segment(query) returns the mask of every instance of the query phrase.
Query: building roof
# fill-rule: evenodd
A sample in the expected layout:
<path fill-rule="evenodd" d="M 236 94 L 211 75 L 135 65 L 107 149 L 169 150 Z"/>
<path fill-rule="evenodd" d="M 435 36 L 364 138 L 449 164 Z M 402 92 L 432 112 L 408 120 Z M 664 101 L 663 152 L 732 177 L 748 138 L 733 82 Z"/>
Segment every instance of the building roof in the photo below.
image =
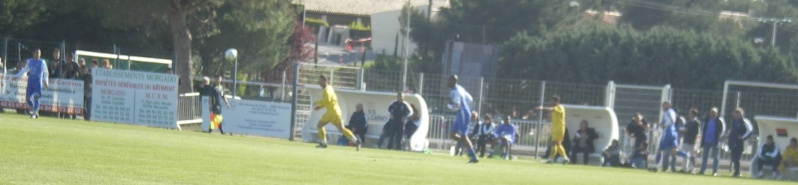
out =
<path fill-rule="evenodd" d="M 430 0 L 351 0 L 292 0 L 292 4 L 301 4 L 305 5 L 306 11 L 311 12 L 348 15 L 361 16 L 368 16 L 379 13 L 401 10 L 404 4 L 409 1 L 413 7 L 418 7 L 423 6 L 425 7 L 429 5 Z M 437 11 L 441 8 L 449 8 L 449 0 L 432 0 L 433 11 Z"/>

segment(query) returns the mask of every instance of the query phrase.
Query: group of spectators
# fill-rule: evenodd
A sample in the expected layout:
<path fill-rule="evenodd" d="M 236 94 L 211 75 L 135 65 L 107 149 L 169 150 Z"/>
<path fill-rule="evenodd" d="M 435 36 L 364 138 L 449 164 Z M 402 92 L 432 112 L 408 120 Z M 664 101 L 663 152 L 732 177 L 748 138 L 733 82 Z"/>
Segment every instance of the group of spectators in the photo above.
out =
<path fill-rule="evenodd" d="M 745 141 L 752 135 L 753 129 L 750 121 L 746 118 L 742 108 L 735 109 L 732 113 L 732 122 L 727 125 L 720 116 L 716 107 L 710 108 L 705 117 L 699 117 L 698 109 L 691 109 L 687 111 L 686 117 L 680 115 L 679 111 L 672 108 L 670 102 L 663 102 L 662 107 L 665 114 L 660 122 L 656 125 L 648 123 L 639 112 L 633 116 L 632 120 L 626 127 L 626 133 L 633 143 L 633 150 L 622 160 L 622 150 L 617 140 L 613 140 L 611 145 L 602 152 L 603 160 L 603 166 L 623 166 L 648 170 L 653 172 L 666 171 L 676 172 L 676 164 L 677 156 L 683 158 L 680 173 L 693 173 L 697 163 L 695 157 L 701 157 L 701 165 L 697 174 L 705 174 L 709 163 L 708 159 L 712 157 L 712 176 L 718 176 L 718 162 L 722 139 L 726 139 L 726 145 L 730 152 L 733 177 L 740 177 L 740 163 Z M 784 170 L 793 167 L 798 167 L 798 140 L 791 138 L 789 146 L 785 149 L 784 156 L 779 152 L 779 148 L 774 144 L 773 136 L 768 135 L 764 143 L 754 155 L 750 166 L 753 178 L 764 178 L 763 165 L 768 165 L 772 167 L 771 178 L 778 179 L 783 177 Z M 659 144 L 656 151 L 654 164 L 648 164 L 649 129 L 659 127 L 660 137 Z M 698 145 L 699 151 L 695 150 Z"/>

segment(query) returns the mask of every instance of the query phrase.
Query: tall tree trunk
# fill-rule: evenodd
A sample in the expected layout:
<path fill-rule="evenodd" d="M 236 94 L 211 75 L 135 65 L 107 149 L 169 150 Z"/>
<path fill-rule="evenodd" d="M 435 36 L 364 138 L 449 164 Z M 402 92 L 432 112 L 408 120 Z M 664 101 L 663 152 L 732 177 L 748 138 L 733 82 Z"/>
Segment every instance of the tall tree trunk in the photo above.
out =
<path fill-rule="evenodd" d="M 179 76 L 181 82 L 178 88 L 179 93 L 185 93 L 193 91 L 191 85 L 192 80 L 191 78 L 192 68 L 191 61 L 192 41 L 191 34 L 187 26 L 186 18 L 187 16 L 186 12 L 177 10 L 169 14 L 175 57 L 175 66 L 172 67 Z"/>

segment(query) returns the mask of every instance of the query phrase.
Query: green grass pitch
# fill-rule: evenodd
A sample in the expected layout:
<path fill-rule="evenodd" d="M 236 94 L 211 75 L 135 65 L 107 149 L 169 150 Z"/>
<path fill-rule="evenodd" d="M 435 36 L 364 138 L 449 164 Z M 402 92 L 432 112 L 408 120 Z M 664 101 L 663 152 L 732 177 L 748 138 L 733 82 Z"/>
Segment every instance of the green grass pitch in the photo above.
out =
<path fill-rule="evenodd" d="M 654 173 L 638 170 L 575 165 L 543 164 L 537 161 L 506 161 L 491 159 L 483 160 L 478 164 L 467 164 L 466 157 L 453 157 L 442 155 L 378 150 L 365 148 L 357 153 L 354 148 L 333 146 L 326 149 L 315 149 L 314 144 L 266 138 L 234 136 L 155 128 L 129 125 L 43 118 L 32 120 L 25 116 L 0 112 L 0 184 L 548 184 L 644 184 L 648 185 L 701 184 L 721 184 L 725 185 L 742 184 L 776 184 L 785 182 L 663 173 Z"/>

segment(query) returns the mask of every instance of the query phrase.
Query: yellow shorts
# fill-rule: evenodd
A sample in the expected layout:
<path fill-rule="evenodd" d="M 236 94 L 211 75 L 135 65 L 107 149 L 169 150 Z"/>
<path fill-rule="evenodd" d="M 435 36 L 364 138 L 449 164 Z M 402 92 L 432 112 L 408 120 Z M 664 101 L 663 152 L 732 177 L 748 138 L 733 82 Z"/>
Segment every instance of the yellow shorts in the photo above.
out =
<path fill-rule="evenodd" d="M 560 130 L 552 130 L 551 135 L 551 140 L 554 141 L 558 141 L 562 142 L 564 138 L 564 131 Z"/>
<path fill-rule="evenodd" d="M 336 114 L 324 114 L 319 121 L 321 123 L 331 123 L 335 125 L 341 125 L 343 121 L 342 120 L 341 116 Z"/>

